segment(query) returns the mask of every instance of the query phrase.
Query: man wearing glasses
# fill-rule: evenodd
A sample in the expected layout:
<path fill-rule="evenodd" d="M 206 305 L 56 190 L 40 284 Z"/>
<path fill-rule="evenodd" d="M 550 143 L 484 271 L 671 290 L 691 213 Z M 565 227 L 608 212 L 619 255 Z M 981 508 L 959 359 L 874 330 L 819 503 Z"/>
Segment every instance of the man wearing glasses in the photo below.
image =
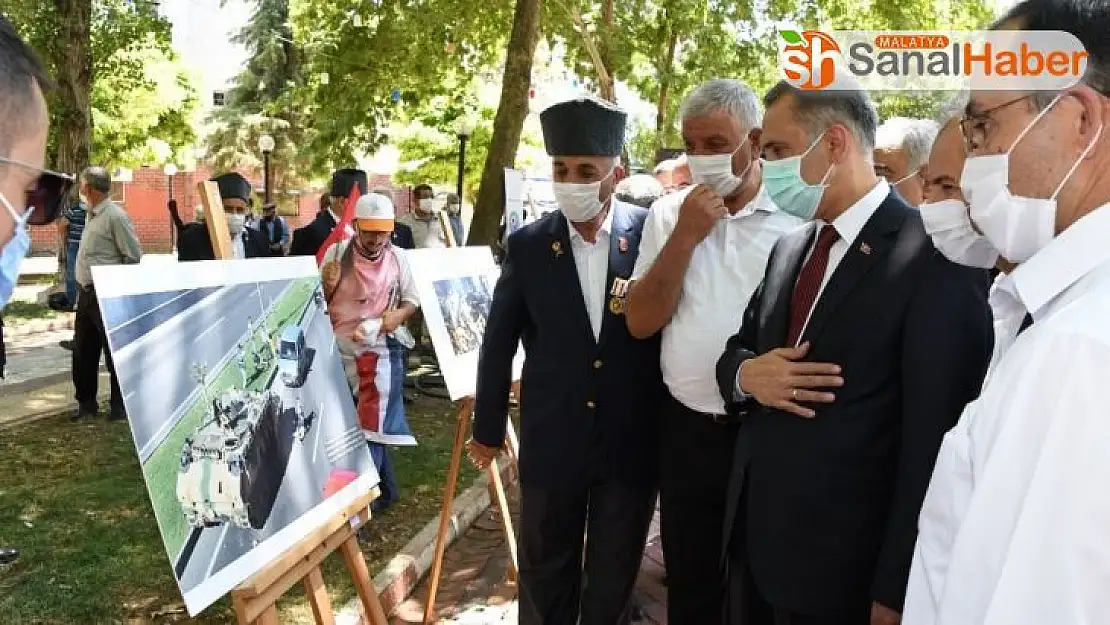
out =
<path fill-rule="evenodd" d="M 1109 0 L 1027 0 L 1018 5 L 995 27 L 999 30 L 1071 32 L 1089 54 L 1084 79 L 1067 89 L 1049 92 L 973 91 L 962 124 L 968 157 L 961 180 L 974 225 L 1001 256 L 1018 265 L 995 286 L 995 295 L 1032 317 L 1032 325 L 995 353 L 991 372 L 979 398 L 967 406 L 958 423 L 945 437 L 922 509 L 904 613 L 905 625 L 991 624 L 1020 625 L 1105 623 L 1110 612 L 1110 493 L 1105 486 L 1110 479 L 1110 413 L 1103 393 L 1110 384 L 1110 167 L 1110 8 Z"/>
<path fill-rule="evenodd" d="M 48 115 L 42 89 L 50 83 L 41 64 L 8 21 L 0 16 L 0 310 L 10 299 L 17 280 L 20 264 L 30 248 L 30 237 L 26 226 L 50 223 L 58 216 L 62 198 L 72 182 L 68 177 L 43 170 L 48 127 Z M 20 553 L 12 547 L 0 546 L 0 566 L 15 562 Z"/>

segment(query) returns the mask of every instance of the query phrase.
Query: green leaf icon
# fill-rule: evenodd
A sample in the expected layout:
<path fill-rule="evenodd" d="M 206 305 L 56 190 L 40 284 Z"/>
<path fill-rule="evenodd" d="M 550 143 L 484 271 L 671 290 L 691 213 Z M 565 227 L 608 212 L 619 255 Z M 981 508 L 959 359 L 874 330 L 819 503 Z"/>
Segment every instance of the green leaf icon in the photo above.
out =
<path fill-rule="evenodd" d="M 796 31 L 790 30 L 780 30 L 779 33 L 783 40 L 790 44 L 802 44 L 803 40 L 801 36 Z"/>

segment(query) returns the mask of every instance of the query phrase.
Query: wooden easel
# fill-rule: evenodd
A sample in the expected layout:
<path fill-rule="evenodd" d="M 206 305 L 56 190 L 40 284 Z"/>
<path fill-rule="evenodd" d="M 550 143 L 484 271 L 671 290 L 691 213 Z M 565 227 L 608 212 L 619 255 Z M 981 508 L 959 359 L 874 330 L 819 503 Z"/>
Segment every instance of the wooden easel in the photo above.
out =
<path fill-rule="evenodd" d="M 456 488 L 467 434 L 473 414 L 474 400 L 470 396 L 459 402 L 451 457 L 436 540 L 436 545 L 429 580 L 429 590 L 423 621 L 423 625 L 433 625 L 435 621 L 435 602 L 442 569 Z M 516 581 L 518 572 L 517 565 L 517 549 L 510 511 L 498 461 L 494 459 L 487 468 L 490 478 L 491 499 L 496 503 L 510 556 L 508 577 L 510 581 Z M 509 419 L 505 444 L 510 463 L 518 470 L 518 440 L 513 423 Z M 514 383 L 513 391 L 519 398 L 519 383 Z"/>
<path fill-rule="evenodd" d="M 277 600 L 298 582 L 303 583 L 316 623 L 320 625 L 333 625 L 335 618 L 320 567 L 324 559 L 336 551 L 340 551 L 352 576 L 367 619 L 371 625 L 389 625 L 357 538 L 357 530 L 371 518 L 370 504 L 381 495 L 379 489 L 374 487 L 284 553 L 248 580 L 231 591 L 231 598 L 239 625 L 278 625 Z M 211 180 L 197 184 L 214 253 L 216 259 L 231 259 L 230 237 L 217 184 Z"/>

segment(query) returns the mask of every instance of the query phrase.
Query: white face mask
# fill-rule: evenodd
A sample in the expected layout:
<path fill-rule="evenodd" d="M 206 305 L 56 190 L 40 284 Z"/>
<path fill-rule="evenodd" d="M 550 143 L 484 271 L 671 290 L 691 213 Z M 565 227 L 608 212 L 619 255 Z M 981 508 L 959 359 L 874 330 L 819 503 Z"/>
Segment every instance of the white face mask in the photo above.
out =
<path fill-rule="evenodd" d="M 614 170 L 610 170 L 602 179 L 592 183 L 564 183 L 556 182 L 552 185 L 560 210 L 569 221 L 577 223 L 588 222 L 598 215 L 602 210 L 604 205 L 600 198 L 600 191 L 603 183 L 612 176 Z"/>
<path fill-rule="evenodd" d="M 733 175 L 732 159 L 747 143 L 749 139 L 745 138 L 737 149 L 729 154 L 697 155 L 686 155 L 691 174 L 691 179 L 694 184 L 701 184 L 711 187 L 720 197 L 727 197 L 736 191 L 742 183 L 744 177 L 750 169 L 751 165 L 750 159 L 747 167 L 738 175 Z"/>
<path fill-rule="evenodd" d="M 950 261 L 966 266 L 987 269 L 994 267 L 998 261 L 999 253 L 986 238 L 975 230 L 969 217 L 967 204 L 957 199 L 950 199 L 932 203 L 923 203 L 920 207 L 920 213 L 926 232 L 931 238 L 936 248 Z"/>
<path fill-rule="evenodd" d="M 240 234 L 245 226 L 246 216 L 238 214 L 229 214 L 227 217 L 229 232 L 234 236 Z"/>
<path fill-rule="evenodd" d="M 1009 189 L 1009 156 L 1024 136 L 1049 112 L 1063 95 L 1059 95 L 1024 128 L 1006 153 L 971 157 L 966 160 L 961 179 L 961 185 L 970 204 L 971 218 L 987 239 L 1003 257 L 1015 263 L 1027 261 L 1050 242 L 1056 235 L 1055 228 L 1057 205 L 1056 198 L 1084 159 L 1098 142 L 1103 128 L 1101 124 L 1094 138 L 1068 171 L 1049 198 L 1030 198 L 1014 195 Z"/>

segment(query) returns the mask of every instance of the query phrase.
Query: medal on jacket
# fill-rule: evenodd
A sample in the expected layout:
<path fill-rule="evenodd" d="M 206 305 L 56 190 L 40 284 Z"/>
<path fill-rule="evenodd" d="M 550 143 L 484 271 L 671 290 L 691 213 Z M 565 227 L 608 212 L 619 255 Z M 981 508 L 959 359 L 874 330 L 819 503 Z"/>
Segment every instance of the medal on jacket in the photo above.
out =
<path fill-rule="evenodd" d="M 610 291 L 609 310 L 613 315 L 624 315 L 626 305 L 625 298 L 626 298 L 630 282 L 626 279 L 620 278 L 614 278 Z"/>

